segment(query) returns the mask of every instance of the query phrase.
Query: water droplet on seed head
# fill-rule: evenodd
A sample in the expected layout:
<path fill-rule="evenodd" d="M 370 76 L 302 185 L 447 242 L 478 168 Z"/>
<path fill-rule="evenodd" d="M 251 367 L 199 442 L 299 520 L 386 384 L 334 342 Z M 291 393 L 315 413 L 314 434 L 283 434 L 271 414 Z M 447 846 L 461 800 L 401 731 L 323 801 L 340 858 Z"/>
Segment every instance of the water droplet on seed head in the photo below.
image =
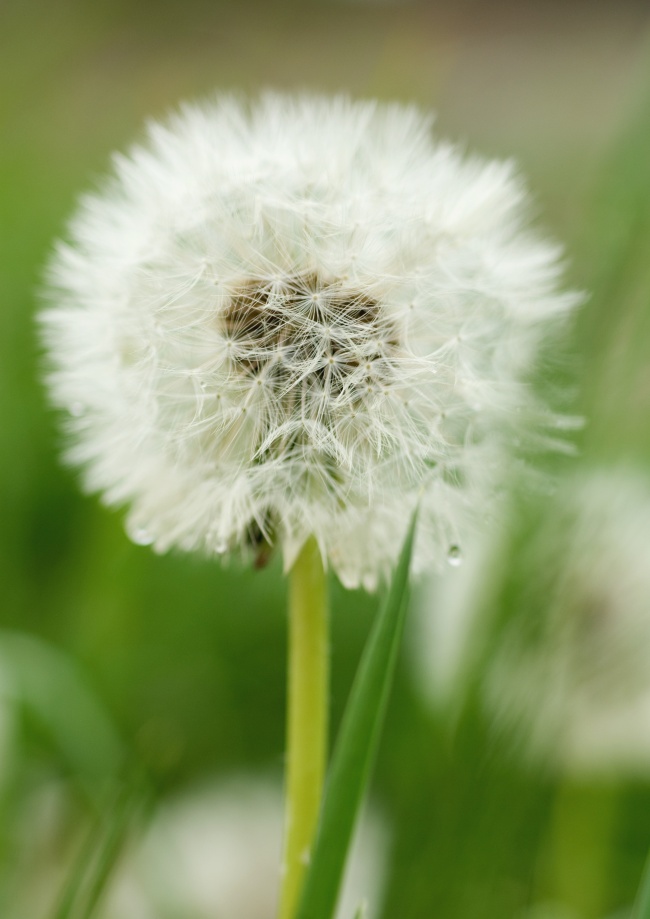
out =
<path fill-rule="evenodd" d="M 127 522 L 126 530 L 129 537 L 136 545 L 145 546 L 151 545 L 155 540 L 155 536 L 147 528 L 140 525 L 132 525 Z"/>

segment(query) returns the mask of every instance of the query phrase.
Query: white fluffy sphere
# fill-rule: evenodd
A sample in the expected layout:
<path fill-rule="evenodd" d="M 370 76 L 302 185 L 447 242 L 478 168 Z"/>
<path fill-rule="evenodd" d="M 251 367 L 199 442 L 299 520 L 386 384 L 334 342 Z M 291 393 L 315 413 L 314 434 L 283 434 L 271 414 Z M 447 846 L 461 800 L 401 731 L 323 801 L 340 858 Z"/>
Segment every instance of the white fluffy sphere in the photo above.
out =
<path fill-rule="evenodd" d="M 575 296 L 557 292 L 559 249 L 525 230 L 526 194 L 510 163 L 463 159 L 451 145 L 432 140 L 429 119 L 413 108 L 347 100 L 269 95 L 249 107 L 231 98 L 184 108 L 164 124 L 150 124 L 147 141 L 114 161 L 114 174 L 98 193 L 85 196 L 70 225 L 69 242 L 59 245 L 49 269 L 49 306 L 42 316 L 54 403 L 68 411 L 69 461 L 83 468 L 87 489 L 102 492 L 107 504 L 129 505 L 127 527 L 133 538 L 163 551 L 172 546 L 221 553 L 249 548 L 263 558 L 268 545 L 280 543 L 288 565 L 310 533 L 345 584 L 372 586 L 391 569 L 416 502 L 422 505 L 415 564 L 420 568 L 437 564 L 462 540 L 468 510 L 486 507 L 486 489 L 502 462 L 502 445 L 526 433 L 533 401 L 525 381 L 542 338 L 558 316 L 575 303 Z"/>
<path fill-rule="evenodd" d="M 535 584 L 535 570 L 545 573 L 548 593 L 544 608 L 538 612 L 525 596 L 491 658 L 486 678 L 486 704 L 498 724 L 513 726 L 527 743 L 530 757 L 579 776 L 623 775 L 647 778 L 650 773 L 650 481 L 645 473 L 625 468 L 596 469 L 567 481 L 557 500 L 557 512 L 537 534 L 529 555 L 529 583 Z"/>

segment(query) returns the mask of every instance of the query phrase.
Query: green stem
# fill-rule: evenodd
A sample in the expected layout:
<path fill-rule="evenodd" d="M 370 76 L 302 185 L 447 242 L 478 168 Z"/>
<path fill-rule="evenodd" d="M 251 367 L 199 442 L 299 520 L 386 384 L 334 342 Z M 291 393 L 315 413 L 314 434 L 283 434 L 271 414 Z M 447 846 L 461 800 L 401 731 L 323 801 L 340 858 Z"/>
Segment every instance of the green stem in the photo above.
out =
<path fill-rule="evenodd" d="M 311 537 L 303 547 L 290 573 L 289 612 L 288 687 L 285 830 L 280 919 L 294 919 L 314 836 L 320 808 L 327 756 L 328 710 L 328 626 L 326 580 L 320 553 L 315 540 Z"/>
<path fill-rule="evenodd" d="M 606 912 L 612 868 L 611 857 L 615 849 L 613 841 L 616 836 L 619 797 L 617 783 L 577 783 L 566 778 L 558 789 L 550 829 L 547 860 L 547 881 L 549 888 L 547 896 L 562 903 L 573 912 L 588 919 L 595 919 Z"/>

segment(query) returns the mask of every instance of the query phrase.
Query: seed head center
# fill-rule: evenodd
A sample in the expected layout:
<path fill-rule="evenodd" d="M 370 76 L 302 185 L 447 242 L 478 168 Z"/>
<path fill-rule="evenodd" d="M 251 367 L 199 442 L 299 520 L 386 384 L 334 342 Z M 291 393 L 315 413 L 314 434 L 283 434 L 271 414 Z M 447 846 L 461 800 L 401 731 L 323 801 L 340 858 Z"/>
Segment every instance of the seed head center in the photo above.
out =
<path fill-rule="evenodd" d="M 366 385 L 378 375 L 385 378 L 389 360 L 398 345 L 394 324 L 387 320 L 379 303 L 368 294 L 342 287 L 340 282 L 325 282 L 315 274 L 285 278 L 282 284 L 261 280 L 246 281 L 233 296 L 221 317 L 221 327 L 230 347 L 232 369 L 246 376 L 264 377 L 267 384 L 276 386 L 286 394 L 299 384 L 302 393 L 340 395 L 351 386 Z"/>

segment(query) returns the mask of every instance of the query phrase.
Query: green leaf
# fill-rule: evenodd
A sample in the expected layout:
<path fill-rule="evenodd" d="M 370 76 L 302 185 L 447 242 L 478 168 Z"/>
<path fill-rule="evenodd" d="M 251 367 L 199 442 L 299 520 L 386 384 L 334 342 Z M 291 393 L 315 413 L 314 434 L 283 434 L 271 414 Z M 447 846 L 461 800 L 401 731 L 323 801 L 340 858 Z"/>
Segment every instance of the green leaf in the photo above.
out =
<path fill-rule="evenodd" d="M 297 913 L 296 919 L 332 919 L 354 828 L 377 748 L 395 668 L 405 618 L 407 585 L 417 514 L 414 514 L 400 557 L 389 593 L 374 625 L 363 653 L 346 708 L 335 747 L 326 787 L 314 849 Z"/>
<path fill-rule="evenodd" d="M 631 915 L 631 919 L 650 919 L 650 856 L 646 863 L 640 885 Z"/>
<path fill-rule="evenodd" d="M 74 775 L 92 799 L 97 800 L 122 766 L 125 759 L 124 746 L 106 711 L 88 686 L 81 672 L 67 655 L 36 637 L 7 630 L 0 630 L 0 671 L 6 678 L 2 690 L 4 695 L 29 710 L 63 755 L 72 768 Z"/>

